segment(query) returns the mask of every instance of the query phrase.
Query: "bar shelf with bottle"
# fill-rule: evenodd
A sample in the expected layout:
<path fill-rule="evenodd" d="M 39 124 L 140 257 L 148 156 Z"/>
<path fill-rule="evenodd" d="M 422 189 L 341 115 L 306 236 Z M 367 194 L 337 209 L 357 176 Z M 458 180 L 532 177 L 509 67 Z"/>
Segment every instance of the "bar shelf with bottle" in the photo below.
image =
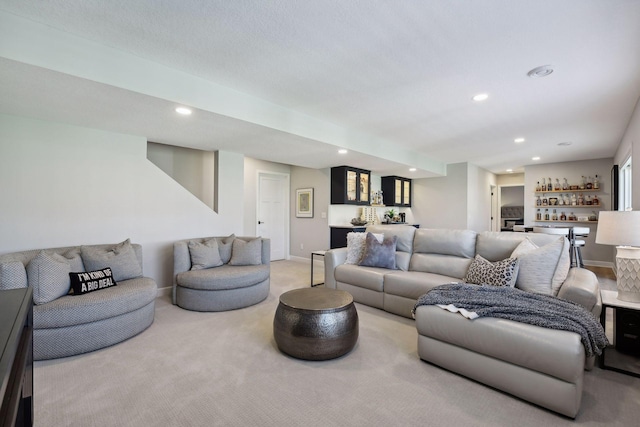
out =
<path fill-rule="evenodd" d="M 538 222 L 559 223 L 598 223 L 598 221 L 596 220 L 547 220 L 541 219 L 543 220 L 535 220 L 534 222 L 538 223 Z"/>
<path fill-rule="evenodd" d="M 535 194 L 539 194 L 562 193 L 570 193 L 591 192 L 601 192 L 602 190 L 598 188 L 599 189 L 576 189 L 558 190 L 554 190 L 534 191 Z"/>

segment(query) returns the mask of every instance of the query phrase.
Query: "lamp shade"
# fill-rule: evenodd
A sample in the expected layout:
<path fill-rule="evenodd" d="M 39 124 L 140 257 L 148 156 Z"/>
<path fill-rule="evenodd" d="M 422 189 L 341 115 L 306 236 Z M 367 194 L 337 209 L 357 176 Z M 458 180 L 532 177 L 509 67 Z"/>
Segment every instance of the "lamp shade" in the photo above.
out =
<path fill-rule="evenodd" d="M 595 242 L 599 244 L 621 246 L 631 246 L 640 247 L 640 211 L 601 211 L 599 215 L 596 238 Z"/>

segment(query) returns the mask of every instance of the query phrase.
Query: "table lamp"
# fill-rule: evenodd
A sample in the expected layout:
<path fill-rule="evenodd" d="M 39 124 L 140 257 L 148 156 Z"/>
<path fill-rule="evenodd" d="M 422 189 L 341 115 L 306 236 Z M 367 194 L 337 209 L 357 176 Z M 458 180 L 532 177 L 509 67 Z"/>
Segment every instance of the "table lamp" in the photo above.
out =
<path fill-rule="evenodd" d="M 601 211 L 599 215 L 596 238 L 595 243 L 609 245 L 616 245 L 616 269 L 618 300 L 633 302 L 640 302 L 640 211 Z"/>

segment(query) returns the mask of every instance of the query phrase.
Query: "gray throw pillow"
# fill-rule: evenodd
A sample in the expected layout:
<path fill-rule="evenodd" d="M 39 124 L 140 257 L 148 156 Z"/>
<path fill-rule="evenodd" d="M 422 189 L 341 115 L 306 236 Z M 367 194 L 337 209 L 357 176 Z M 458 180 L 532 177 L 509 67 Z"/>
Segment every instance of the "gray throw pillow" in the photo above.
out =
<path fill-rule="evenodd" d="M 262 238 L 257 238 L 247 242 L 241 239 L 236 238 L 233 242 L 232 253 L 229 263 L 231 265 L 239 266 L 246 265 L 258 265 L 262 264 Z"/>
<path fill-rule="evenodd" d="M 142 276 L 142 268 L 137 258 L 129 239 L 110 248 L 100 248 L 92 246 L 81 246 L 81 254 L 85 269 L 89 271 L 101 270 L 105 268 L 110 267 L 113 273 L 113 278 L 118 282 Z"/>
<path fill-rule="evenodd" d="M 233 241 L 235 240 L 235 233 L 229 236 L 224 238 L 217 238 L 218 247 L 220 255 L 221 261 L 225 264 L 229 262 L 231 258 Z"/>
<path fill-rule="evenodd" d="M 22 262 L 17 260 L 15 261 L 11 261 L 0 263 L 0 290 L 7 290 L 27 287 L 28 283 L 25 267 Z"/>
<path fill-rule="evenodd" d="M 55 253 L 49 254 L 44 251 L 41 251 L 28 263 L 26 268 L 29 286 L 32 286 L 34 304 L 39 305 L 47 303 L 68 294 L 70 287 L 70 281 L 69 274 L 71 271 L 70 263 L 61 255 Z"/>
<path fill-rule="evenodd" d="M 531 292 L 553 295 L 553 278 L 564 248 L 564 237 L 559 237 L 557 240 L 544 246 L 538 247 L 527 239 L 523 240 L 513 252 L 511 256 L 519 259 L 520 269 L 515 286 L 520 289 Z"/>
<path fill-rule="evenodd" d="M 192 265 L 191 270 L 198 270 L 217 267 L 223 264 L 220 255 L 217 240 L 214 238 L 210 238 L 201 243 L 199 242 L 189 241 L 188 246 Z"/>
<path fill-rule="evenodd" d="M 465 283 L 480 284 L 503 287 L 514 287 L 517 278 L 519 262 L 517 258 L 510 258 L 495 262 L 491 262 L 479 255 L 476 255 L 470 266 L 464 279 Z"/>
<path fill-rule="evenodd" d="M 365 239 L 365 245 L 363 258 L 359 263 L 360 266 L 380 267 L 390 269 L 397 269 L 395 259 L 397 236 L 385 237 L 381 244 L 372 232 L 368 232 Z"/>

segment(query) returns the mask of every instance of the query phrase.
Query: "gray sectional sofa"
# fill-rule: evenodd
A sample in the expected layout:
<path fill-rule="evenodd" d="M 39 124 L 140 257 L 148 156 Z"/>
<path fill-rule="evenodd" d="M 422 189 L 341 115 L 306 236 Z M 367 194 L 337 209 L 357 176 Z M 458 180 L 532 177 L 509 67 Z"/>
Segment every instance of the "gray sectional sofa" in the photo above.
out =
<path fill-rule="evenodd" d="M 0 255 L 0 290 L 32 286 L 34 291 L 33 324 L 33 351 L 35 360 L 58 358 L 89 352 L 121 342 L 142 332 L 153 323 L 157 286 L 154 280 L 142 275 L 142 246 L 126 242 L 119 244 L 111 244 L 54 248 L 42 250 L 32 250 Z M 80 295 L 69 294 L 69 272 L 82 272 L 90 270 L 89 265 L 99 264 L 101 259 L 111 265 L 117 285 Z M 83 254 L 98 255 L 87 262 L 81 260 Z M 113 252 L 114 247 L 125 251 L 117 254 Z M 116 264 L 123 261 L 122 255 L 126 257 L 120 269 Z M 49 261 L 37 263 L 41 258 Z M 65 276 L 68 282 L 62 283 Z"/>
<path fill-rule="evenodd" d="M 417 229 L 413 227 L 396 225 L 367 227 L 367 231 L 388 236 L 397 236 L 396 255 L 397 270 L 346 264 L 348 248 L 332 249 L 325 254 L 325 287 L 346 290 L 353 295 L 355 301 L 410 318 L 417 299 L 435 286 L 462 281 L 477 253 L 492 263 L 508 258 L 523 240 L 527 239 L 537 246 L 546 248 L 558 244 L 559 238 L 564 240 L 555 260 L 550 260 L 547 252 L 545 264 L 529 263 L 529 270 L 518 271 L 518 280 L 539 281 L 538 274 L 547 277 L 552 294 L 579 304 L 598 317 L 602 306 L 597 278 L 592 272 L 579 268 L 569 268 L 569 244 L 566 239 L 555 235 L 505 232 L 476 232 L 469 230 Z M 586 358 L 579 334 L 489 317 L 470 320 L 436 306 L 418 306 L 415 315 L 418 338 L 418 353 L 422 359 L 474 379 L 570 417 L 575 417 L 579 409 L 582 395 L 583 371 L 593 366 L 594 357 Z"/>
<path fill-rule="evenodd" d="M 185 309 L 197 311 L 224 311 L 242 308 L 256 304 L 267 298 L 270 288 L 270 240 L 265 238 L 231 236 L 219 236 L 183 240 L 174 243 L 174 268 L 173 303 Z"/>

